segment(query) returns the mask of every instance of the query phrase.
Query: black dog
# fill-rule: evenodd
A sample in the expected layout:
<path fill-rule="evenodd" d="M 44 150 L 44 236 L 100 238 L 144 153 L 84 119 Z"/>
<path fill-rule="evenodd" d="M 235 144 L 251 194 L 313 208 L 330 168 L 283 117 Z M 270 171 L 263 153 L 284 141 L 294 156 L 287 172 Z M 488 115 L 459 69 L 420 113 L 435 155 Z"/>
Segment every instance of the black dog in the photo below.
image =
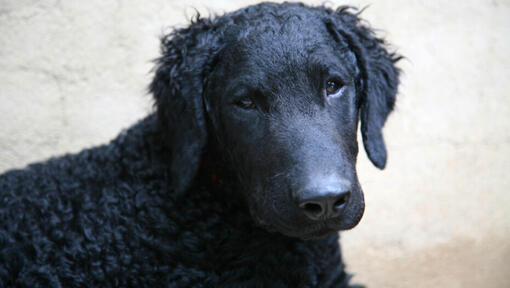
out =
<path fill-rule="evenodd" d="M 162 39 L 162 53 L 150 90 L 154 94 L 157 112 L 132 127 L 109 144 L 6 173 L 0 177 L 0 287 L 347 287 L 349 276 L 344 272 L 336 231 L 354 227 L 363 215 L 364 201 L 354 166 L 358 152 L 356 134 L 359 117 L 365 148 L 372 162 L 379 168 L 385 167 L 386 155 L 381 129 L 394 104 L 398 83 L 398 69 L 393 65 L 400 57 L 386 51 L 384 41 L 376 37 L 348 7 L 335 10 L 292 3 L 264 3 L 211 19 L 196 19 L 189 27 L 177 30 Z"/>

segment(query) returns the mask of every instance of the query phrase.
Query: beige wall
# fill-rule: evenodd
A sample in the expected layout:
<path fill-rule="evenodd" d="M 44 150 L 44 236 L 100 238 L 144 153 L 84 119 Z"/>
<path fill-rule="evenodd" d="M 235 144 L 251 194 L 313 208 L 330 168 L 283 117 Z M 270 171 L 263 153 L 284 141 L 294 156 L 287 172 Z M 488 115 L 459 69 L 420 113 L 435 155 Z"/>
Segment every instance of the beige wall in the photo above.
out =
<path fill-rule="evenodd" d="M 400 64 L 404 71 L 397 107 L 385 130 L 389 151 L 388 167 L 382 173 L 370 165 L 363 152 L 359 161 L 359 174 L 365 191 L 367 206 L 364 218 L 357 228 L 342 235 L 348 269 L 356 273 L 355 280 L 373 287 L 510 287 L 510 137 L 510 1 L 389 1 L 374 1 L 363 14 L 407 59 Z M 150 80 L 151 59 L 158 56 L 158 37 L 166 26 L 185 23 L 186 15 L 192 15 L 194 6 L 205 13 L 229 11 L 254 1 L 183 1 L 72 1 L 0 0 L 0 171 L 67 152 L 74 152 L 112 139 L 119 131 L 151 111 L 151 100 L 145 89 Z M 364 0 L 340 2 L 363 6 L 371 2 Z"/>

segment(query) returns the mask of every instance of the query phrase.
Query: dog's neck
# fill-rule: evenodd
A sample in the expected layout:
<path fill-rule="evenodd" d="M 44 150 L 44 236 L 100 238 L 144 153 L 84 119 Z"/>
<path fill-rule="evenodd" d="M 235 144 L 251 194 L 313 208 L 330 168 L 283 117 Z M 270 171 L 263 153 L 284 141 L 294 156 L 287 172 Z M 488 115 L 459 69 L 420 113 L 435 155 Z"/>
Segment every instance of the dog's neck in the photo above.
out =
<path fill-rule="evenodd" d="M 237 175 L 226 161 L 217 156 L 213 153 L 205 152 L 200 162 L 200 168 L 197 177 L 198 184 L 218 197 L 218 201 L 229 201 L 228 206 L 232 205 L 237 206 L 244 211 L 243 215 L 238 215 L 244 217 L 249 217 L 248 208 L 247 204 L 243 196 L 242 189 L 237 178 Z"/>

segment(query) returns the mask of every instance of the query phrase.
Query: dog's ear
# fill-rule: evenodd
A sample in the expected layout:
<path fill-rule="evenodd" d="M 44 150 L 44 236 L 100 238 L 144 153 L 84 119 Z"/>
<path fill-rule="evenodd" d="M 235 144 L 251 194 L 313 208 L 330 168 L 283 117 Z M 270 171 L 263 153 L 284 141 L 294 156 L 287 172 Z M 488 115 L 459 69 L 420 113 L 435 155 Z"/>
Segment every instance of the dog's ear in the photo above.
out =
<path fill-rule="evenodd" d="M 201 19 L 199 15 L 187 28 L 178 29 L 161 38 L 161 48 L 162 56 L 156 60 L 155 76 L 149 88 L 154 97 L 158 120 L 163 137 L 170 152 L 170 181 L 175 192 L 180 193 L 186 190 L 198 171 L 201 157 L 207 141 L 207 128 L 202 97 L 204 87 L 211 60 L 217 49 L 216 44 L 216 37 L 212 30 L 212 22 L 208 19 Z"/>
<path fill-rule="evenodd" d="M 340 37 L 339 41 L 346 41 L 351 51 L 355 54 L 360 76 L 357 81 L 360 108 L 361 130 L 364 146 L 369 158 L 376 167 L 382 169 L 386 166 L 387 154 L 382 132 L 382 128 L 388 116 L 394 107 L 399 81 L 398 77 L 400 71 L 394 64 L 403 57 L 387 51 L 385 40 L 376 37 L 371 29 L 363 25 L 358 13 L 352 13 L 353 7 L 339 7 L 336 11 L 327 10 L 328 14 L 334 17 L 326 19 L 326 24 L 329 30 L 333 30 Z"/>

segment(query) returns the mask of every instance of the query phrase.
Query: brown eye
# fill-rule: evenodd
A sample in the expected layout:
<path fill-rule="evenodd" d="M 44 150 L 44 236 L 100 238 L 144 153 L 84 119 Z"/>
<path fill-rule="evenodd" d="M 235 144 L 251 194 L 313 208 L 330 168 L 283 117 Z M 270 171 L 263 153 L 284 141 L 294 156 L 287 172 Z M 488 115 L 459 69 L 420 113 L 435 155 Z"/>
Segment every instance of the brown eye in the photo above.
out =
<path fill-rule="evenodd" d="M 236 104 L 236 105 L 244 109 L 255 109 L 256 107 L 255 103 L 249 98 L 244 98 L 234 103 Z"/>
<path fill-rule="evenodd" d="M 343 86 L 341 82 L 342 81 L 340 81 L 336 79 L 331 79 L 327 81 L 326 85 L 326 89 L 327 95 L 333 95 L 337 93 L 342 87 Z"/>

